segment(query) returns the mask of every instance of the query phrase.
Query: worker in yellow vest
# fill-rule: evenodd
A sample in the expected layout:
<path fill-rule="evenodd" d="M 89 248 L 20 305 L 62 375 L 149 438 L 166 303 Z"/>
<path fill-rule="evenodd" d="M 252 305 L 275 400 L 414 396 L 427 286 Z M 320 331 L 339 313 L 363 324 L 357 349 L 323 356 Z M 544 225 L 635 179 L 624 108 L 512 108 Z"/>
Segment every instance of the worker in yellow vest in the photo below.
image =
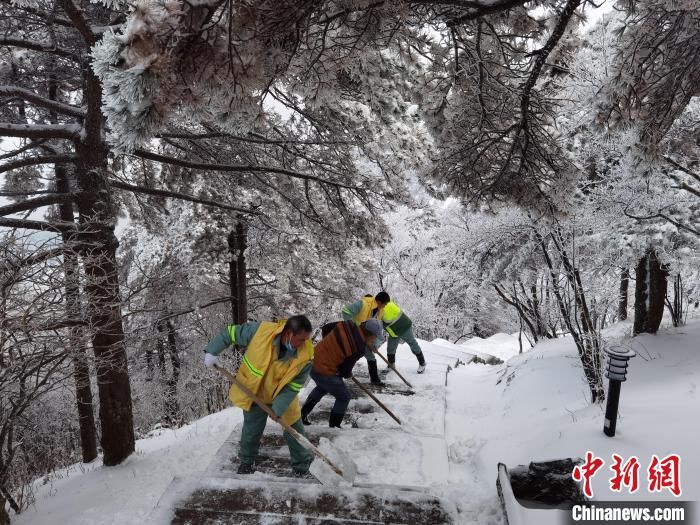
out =
<path fill-rule="evenodd" d="M 387 357 L 392 366 L 395 362 L 395 356 L 398 345 L 400 341 L 407 343 L 419 362 L 417 373 L 422 374 L 425 370 L 425 360 L 421 349 L 413 333 L 411 319 L 400 309 L 396 303 L 392 302 L 388 293 L 383 291 L 376 295 L 375 300 L 380 311 L 378 318 L 382 321 L 383 325 L 389 336 L 387 340 Z"/>
<path fill-rule="evenodd" d="M 357 326 L 366 321 L 373 318 L 376 318 L 380 311 L 379 306 L 375 298 L 371 295 L 367 294 L 359 300 L 342 307 L 341 312 L 343 320 L 353 320 Z"/>
<path fill-rule="evenodd" d="M 358 326 L 371 319 L 375 319 L 381 316 L 381 310 L 375 298 L 371 295 L 366 295 L 359 300 L 343 306 L 341 310 L 341 315 L 344 321 L 352 320 Z M 365 357 L 367 361 L 370 378 L 371 383 L 376 386 L 381 386 L 384 384 L 379 377 L 376 358 L 374 351 L 375 347 L 366 346 Z M 336 323 L 330 323 L 324 327 L 324 337 L 332 330 Z M 377 341 L 380 345 L 382 338 L 378 338 Z"/>
<path fill-rule="evenodd" d="M 308 378 L 312 367 L 314 353 L 311 339 L 312 325 L 305 316 L 299 315 L 277 322 L 265 322 L 253 321 L 238 325 L 229 325 L 210 341 L 205 351 L 204 362 L 207 367 L 214 367 L 217 363 L 217 356 L 228 347 L 233 345 L 246 348 L 236 379 L 268 404 L 276 416 L 290 425 L 300 434 L 304 434 L 298 395 Z M 239 474 L 249 474 L 255 472 L 255 462 L 268 415 L 235 385 L 230 388 L 229 398 L 232 403 L 244 410 L 244 419 L 239 448 Z M 294 476 L 306 477 L 313 456 L 285 430 L 284 438 L 290 450 L 291 462 Z"/>

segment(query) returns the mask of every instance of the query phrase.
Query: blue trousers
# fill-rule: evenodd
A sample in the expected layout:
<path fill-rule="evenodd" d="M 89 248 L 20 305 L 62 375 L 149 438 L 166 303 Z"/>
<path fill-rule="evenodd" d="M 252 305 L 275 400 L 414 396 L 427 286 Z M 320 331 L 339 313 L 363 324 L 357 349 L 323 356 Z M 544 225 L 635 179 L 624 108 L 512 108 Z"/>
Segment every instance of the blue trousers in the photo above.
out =
<path fill-rule="evenodd" d="M 350 392 L 342 378 L 338 376 L 326 376 L 319 374 L 312 368 L 310 375 L 316 384 L 316 386 L 308 396 L 307 401 L 312 400 L 316 402 L 320 401 L 326 394 L 330 394 L 335 397 L 335 402 L 332 411 L 338 414 L 344 414 L 351 398 Z"/>

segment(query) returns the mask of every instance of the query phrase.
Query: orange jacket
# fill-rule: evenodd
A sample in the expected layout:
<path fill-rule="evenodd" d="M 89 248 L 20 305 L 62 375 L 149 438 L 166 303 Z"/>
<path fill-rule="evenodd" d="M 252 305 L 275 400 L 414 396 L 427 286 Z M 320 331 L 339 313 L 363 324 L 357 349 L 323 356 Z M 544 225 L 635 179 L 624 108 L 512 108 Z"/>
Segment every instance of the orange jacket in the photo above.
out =
<path fill-rule="evenodd" d="M 341 375 L 343 377 L 351 377 L 352 369 L 357 360 L 364 356 L 367 348 L 365 337 L 361 329 L 352 321 L 343 321 L 337 323 L 334 329 L 317 344 L 314 350 L 313 368 L 318 373 L 325 376 Z"/>

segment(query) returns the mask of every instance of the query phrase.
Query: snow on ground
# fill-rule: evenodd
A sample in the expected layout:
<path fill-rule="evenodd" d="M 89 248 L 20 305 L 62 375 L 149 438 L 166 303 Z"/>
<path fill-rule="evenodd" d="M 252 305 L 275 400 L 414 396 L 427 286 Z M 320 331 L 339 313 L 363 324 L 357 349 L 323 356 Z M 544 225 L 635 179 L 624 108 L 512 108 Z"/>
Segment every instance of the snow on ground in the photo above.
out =
<path fill-rule="evenodd" d="M 36 482 L 36 505 L 12 520 L 13 525 L 54 525 L 58 524 L 83 525 L 108 524 L 121 525 L 146 523 L 146 518 L 175 476 L 193 475 L 203 471 L 235 425 L 242 420 L 242 411 L 230 408 L 175 430 L 164 430 L 157 436 L 136 441 L 136 452 L 120 465 L 115 467 L 103 467 L 99 460 L 87 465 L 80 464 L 61 471 L 45 484 Z"/>
<path fill-rule="evenodd" d="M 669 492 L 650 494 L 647 489 L 647 468 L 654 453 L 661 458 L 671 453 L 679 453 L 682 459 L 681 477 L 684 500 L 698 500 L 700 496 L 700 456 L 697 449 L 700 438 L 697 386 L 700 380 L 700 322 L 692 321 L 688 326 L 677 329 L 665 329 L 656 336 L 646 335 L 631 339 L 620 339 L 627 329 L 614 326 L 606 336 L 618 338 L 618 343 L 636 350 L 640 354 L 630 362 L 628 380 L 622 387 L 617 434 L 613 439 L 603 435 L 604 407 L 589 404 L 587 388 L 577 354 L 570 338 L 548 341 L 498 367 L 471 365 L 453 370 L 448 384 L 447 437 L 450 460 L 450 480 L 453 493 L 467 495 L 459 502 L 465 514 L 483 515 L 484 508 L 472 508 L 479 500 L 484 507 L 496 505 L 495 486 L 498 461 L 510 467 L 532 461 L 584 456 L 588 450 L 605 460 L 607 466 L 592 481 L 596 500 L 674 499 Z M 626 459 L 636 455 L 640 463 L 640 490 L 635 494 L 611 492 L 609 486 L 611 456 L 614 452 Z M 475 519 L 473 523 L 487 523 Z"/>
<path fill-rule="evenodd" d="M 463 342 L 456 344 L 444 339 L 439 338 L 433 340 L 430 344 L 453 350 L 456 355 L 471 354 L 487 361 L 492 356 L 504 361 L 520 354 L 520 343 L 518 334 L 511 334 L 497 333 L 490 337 L 486 338 L 475 337 Z M 524 335 L 522 338 L 522 347 L 524 352 L 530 350 L 531 346 Z"/>
<path fill-rule="evenodd" d="M 430 344 L 444 348 L 448 348 L 456 352 L 454 355 L 465 354 L 470 354 L 485 359 L 493 356 L 505 361 L 515 356 L 520 354 L 520 345 L 518 334 L 511 334 L 497 333 L 490 337 L 486 338 L 475 337 L 463 342 L 456 344 L 444 339 L 439 338 L 433 340 Z M 523 351 L 527 351 L 531 348 L 526 338 L 523 335 L 522 340 Z"/>
<path fill-rule="evenodd" d="M 584 456 L 589 450 L 606 461 L 606 467 L 592 481 L 596 499 L 671 499 L 669 493 L 649 494 L 646 488 L 646 470 L 652 455 L 681 454 L 683 499 L 698 500 L 700 495 L 700 454 L 696 453 L 700 437 L 697 387 L 700 380 L 700 320 L 694 320 L 680 329 L 664 328 L 658 335 L 627 338 L 628 326 L 617 325 L 605 332 L 607 337 L 640 353 L 631 361 L 628 381 L 623 384 L 616 438 L 607 438 L 602 431 L 604 406 L 591 406 L 578 357 L 570 338 L 547 341 L 520 355 L 517 337 L 500 334 L 486 340 L 471 340 L 459 346 L 443 340 L 421 343 L 429 369 L 423 376 L 416 375 L 416 360 L 404 343 L 398 347 L 397 365 L 417 390 L 414 396 L 383 397 L 406 422 L 405 439 L 382 443 L 380 438 L 394 423 L 380 414 L 372 414 L 379 427 L 368 433 L 359 432 L 369 448 L 404 458 L 406 477 L 395 462 L 386 482 L 424 485 L 456 506 L 458 524 L 498 525 L 504 523 L 495 485 L 499 461 L 510 467 L 532 461 Z M 37 488 L 36 506 L 14 520 L 15 524 L 144 524 L 144 520 L 174 477 L 201 474 L 241 417 L 239 409 L 228 409 L 179 429 L 137 442 L 138 452 L 119 467 L 104 468 L 98 464 L 68 469 L 60 478 Z M 611 453 L 639 457 L 641 490 L 633 495 L 609 492 Z M 508 360 L 498 367 L 480 364 L 461 365 L 450 371 L 442 410 L 438 387 L 444 384 L 444 370 L 459 361 L 468 362 L 475 353 L 493 354 Z M 410 446 L 422 441 L 439 457 L 413 457 L 421 447 Z M 356 459 L 366 469 L 379 466 L 365 464 L 371 454 Z M 397 376 L 390 374 L 386 380 L 399 385 Z M 441 446 L 428 444 L 439 437 Z"/>
<path fill-rule="evenodd" d="M 476 351 L 494 356 L 506 361 L 520 353 L 520 344 L 517 334 L 513 335 L 498 333 L 490 337 L 484 339 L 476 337 L 468 340 L 460 345 L 468 351 Z M 529 350 L 530 346 L 525 335 L 522 339 L 523 352 Z"/>

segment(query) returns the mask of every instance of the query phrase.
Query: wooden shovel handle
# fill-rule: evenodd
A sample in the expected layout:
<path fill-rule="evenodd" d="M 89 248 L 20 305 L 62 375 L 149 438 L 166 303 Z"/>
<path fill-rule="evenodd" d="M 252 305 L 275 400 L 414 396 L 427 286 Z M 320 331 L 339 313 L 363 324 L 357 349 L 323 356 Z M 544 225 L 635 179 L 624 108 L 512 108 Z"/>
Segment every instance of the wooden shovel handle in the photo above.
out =
<path fill-rule="evenodd" d="M 360 382 L 354 377 L 351 377 L 352 381 L 359 387 L 371 398 L 385 411 L 400 425 L 402 424 L 399 418 L 392 412 L 364 385 Z"/>
<path fill-rule="evenodd" d="M 298 432 L 281 418 L 275 415 L 273 411 L 255 394 L 249 389 L 238 381 L 234 375 L 229 370 L 214 364 L 214 368 L 222 374 L 249 397 L 272 419 L 285 428 L 299 444 L 311 452 L 317 457 L 327 463 L 336 474 L 343 477 L 343 472 L 333 463 L 316 447 L 303 435 Z"/>
<path fill-rule="evenodd" d="M 387 359 L 387 358 L 382 355 L 378 350 L 374 350 L 375 353 L 381 357 L 391 370 L 393 370 L 402 380 L 409 388 L 413 389 L 413 387 L 398 371 Z"/>

